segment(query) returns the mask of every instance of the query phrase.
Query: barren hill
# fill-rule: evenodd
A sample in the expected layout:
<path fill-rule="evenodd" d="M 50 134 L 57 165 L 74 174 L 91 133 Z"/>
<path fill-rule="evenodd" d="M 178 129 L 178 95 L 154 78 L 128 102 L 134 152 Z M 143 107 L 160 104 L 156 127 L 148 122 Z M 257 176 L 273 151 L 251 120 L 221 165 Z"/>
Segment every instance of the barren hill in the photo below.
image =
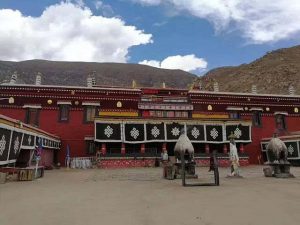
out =
<path fill-rule="evenodd" d="M 256 84 L 258 93 L 281 94 L 288 94 L 288 89 L 290 85 L 295 86 L 296 94 L 300 94 L 300 46 L 297 46 L 289 48 L 276 50 L 268 53 L 264 56 L 248 64 L 243 64 L 236 67 L 222 67 L 210 71 L 201 78 L 197 79 L 196 83 L 201 81 L 203 89 L 208 90 L 213 90 L 213 84 L 216 80 L 218 82 L 220 91 L 237 92 L 251 92 L 251 86 Z"/>
<path fill-rule="evenodd" d="M 32 84 L 34 83 L 37 72 L 43 73 L 42 84 L 61 85 L 65 85 L 86 86 L 86 79 L 89 74 L 94 71 L 97 85 L 101 85 L 130 87 L 132 83 L 132 79 L 136 81 L 138 87 L 161 87 L 164 81 L 168 87 L 186 88 L 198 77 L 190 73 L 179 70 L 172 70 L 160 69 L 143 65 L 135 64 L 109 63 L 70 62 L 61 62 L 41 60 L 31 60 L 27 61 L 16 62 L 4 61 L 0 61 L 0 83 L 10 79 L 11 75 L 14 71 L 18 71 L 18 83 Z"/>

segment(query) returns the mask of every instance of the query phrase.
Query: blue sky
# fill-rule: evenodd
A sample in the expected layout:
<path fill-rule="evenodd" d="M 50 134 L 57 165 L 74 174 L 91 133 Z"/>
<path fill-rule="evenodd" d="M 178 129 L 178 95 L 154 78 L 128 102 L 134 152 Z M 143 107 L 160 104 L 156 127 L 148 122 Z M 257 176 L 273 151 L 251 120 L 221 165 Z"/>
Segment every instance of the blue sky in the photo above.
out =
<path fill-rule="evenodd" d="M 223 0 L 101 0 L 76 0 L 72 1 L 50 0 L 0 0 L 0 60 L 26 60 L 38 58 L 54 60 L 141 63 L 163 68 L 180 69 L 200 74 L 217 67 L 237 65 L 250 62 L 275 49 L 299 45 L 300 17 L 300 3 L 296 0 L 254 0 L 250 6 L 240 0 L 229 0 L 229 5 L 223 5 Z"/>

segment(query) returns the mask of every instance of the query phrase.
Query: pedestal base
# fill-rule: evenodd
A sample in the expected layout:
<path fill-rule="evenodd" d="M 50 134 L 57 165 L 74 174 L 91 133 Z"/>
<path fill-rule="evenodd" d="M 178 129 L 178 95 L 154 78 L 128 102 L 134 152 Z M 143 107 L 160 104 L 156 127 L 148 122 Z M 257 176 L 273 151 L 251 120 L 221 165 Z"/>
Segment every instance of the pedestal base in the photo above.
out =
<path fill-rule="evenodd" d="M 263 169 L 264 175 L 267 177 L 286 178 L 294 178 L 294 175 L 290 173 L 290 163 L 288 162 L 283 162 L 273 163 L 267 162 L 269 163 L 264 164 L 268 166 Z"/>
<path fill-rule="evenodd" d="M 274 177 L 279 178 L 294 178 L 294 175 L 290 173 L 281 173 L 279 174 L 274 174 Z"/>
<path fill-rule="evenodd" d="M 234 176 L 230 175 L 227 175 L 226 178 L 230 178 L 234 179 L 243 178 L 243 176 L 239 175 L 232 175 Z"/>

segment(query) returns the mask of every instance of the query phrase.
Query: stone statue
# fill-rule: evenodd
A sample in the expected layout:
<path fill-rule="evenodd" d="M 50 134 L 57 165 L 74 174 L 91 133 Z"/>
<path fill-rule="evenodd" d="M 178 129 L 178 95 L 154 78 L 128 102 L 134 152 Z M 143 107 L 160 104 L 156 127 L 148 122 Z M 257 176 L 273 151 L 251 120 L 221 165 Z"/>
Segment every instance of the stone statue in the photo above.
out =
<path fill-rule="evenodd" d="M 182 180 L 182 185 L 186 187 L 186 180 L 185 182 L 186 177 L 191 178 L 196 178 L 198 177 L 195 172 L 195 168 L 196 164 L 194 160 L 194 148 L 185 131 L 182 128 L 181 134 L 174 148 L 174 153 L 177 163 L 174 165 L 178 165 L 177 166 L 175 174 L 176 178 L 180 173 L 180 176 Z"/>
<path fill-rule="evenodd" d="M 181 160 L 181 157 L 184 156 L 186 160 L 188 160 L 190 163 L 194 158 L 194 148 L 191 142 L 185 133 L 186 132 L 182 132 L 182 133 L 179 138 L 175 146 L 174 150 L 175 156 L 177 160 Z"/>
<path fill-rule="evenodd" d="M 273 136 L 273 137 L 268 144 L 266 148 L 267 148 L 268 161 L 272 163 L 277 163 L 282 162 L 287 163 L 287 157 L 288 153 L 287 148 L 284 142 L 278 138 L 276 132 Z"/>
<path fill-rule="evenodd" d="M 240 176 L 239 163 L 239 158 L 237 149 L 235 141 L 235 136 L 233 133 L 229 136 L 230 142 L 230 146 L 229 159 L 231 163 L 231 171 L 229 177 L 242 177 Z"/>
<path fill-rule="evenodd" d="M 264 163 L 269 167 L 265 167 L 263 170 L 264 174 L 266 177 L 270 177 L 285 178 L 294 177 L 290 172 L 290 164 L 287 159 L 288 153 L 287 148 L 284 142 L 277 137 L 277 133 L 274 133 L 273 137 L 268 144 L 266 148 L 267 148 L 267 152 L 268 162 Z"/>

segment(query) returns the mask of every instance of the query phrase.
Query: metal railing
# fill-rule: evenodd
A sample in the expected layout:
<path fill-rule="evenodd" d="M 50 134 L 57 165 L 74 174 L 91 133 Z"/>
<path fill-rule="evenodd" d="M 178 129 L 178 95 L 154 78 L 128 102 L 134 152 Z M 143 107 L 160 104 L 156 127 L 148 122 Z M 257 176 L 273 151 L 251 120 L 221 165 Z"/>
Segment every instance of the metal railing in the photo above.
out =
<path fill-rule="evenodd" d="M 90 156 L 88 157 L 73 157 L 69 159 L 70 160 L 66 162 L 68 167 L 75 169 L 75 168 L 80 169 L 85 169 L 92 168 L 92 167 L 96 162 L 96 157 L 94 156 Z"/>

